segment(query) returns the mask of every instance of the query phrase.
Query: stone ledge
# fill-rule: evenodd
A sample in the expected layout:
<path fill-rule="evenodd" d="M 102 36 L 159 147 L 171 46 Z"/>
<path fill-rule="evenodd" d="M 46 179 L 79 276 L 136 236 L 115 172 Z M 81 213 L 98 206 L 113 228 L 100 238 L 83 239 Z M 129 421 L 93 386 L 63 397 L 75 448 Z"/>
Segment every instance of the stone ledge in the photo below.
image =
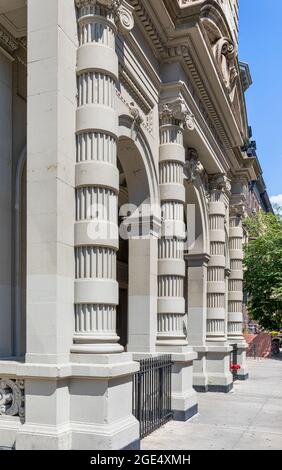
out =
<path fill-rule="evenodd" d="M 213 353 L 224 353 L 224 352 L 228 353 L 232 351 L 233 351 L 233 347 L 229 346 L 207 346 L 206 348 L 206 352 Z"/>
<path fill-rule="evenodd" d="M 131 375 L 139 370 L 139 364 L 132 360 L 127 359 L 126 362 L 122 361 L 110 364 L 108 363 L 101 364 L 79 363 L 71 363 L 59 365 L 47 364 L 32 364 L 13 361 L 0 361 L 0 377 L 18 378 L 16 377 L 35 379 L 64 379 L 74 377 L 84 378 L 82 377 L 92 378 L 109 379 L 121 376 Z"/>
<path fill-rule="evenodd" d="M 163 355 L 170 354 L 171 356 L 172 362 L 183 363 L 191 362 L 196 359 L 197 359 L 198 355 L 194 350 L 192 350 L 185 352 L 181 352 L 171 353 L 168 351 L 164 352 L 148 353 L 132 353 L 133 355 L 134 360 L 138 361 L 143 359 L 152 358 L 156 358 Z"/>

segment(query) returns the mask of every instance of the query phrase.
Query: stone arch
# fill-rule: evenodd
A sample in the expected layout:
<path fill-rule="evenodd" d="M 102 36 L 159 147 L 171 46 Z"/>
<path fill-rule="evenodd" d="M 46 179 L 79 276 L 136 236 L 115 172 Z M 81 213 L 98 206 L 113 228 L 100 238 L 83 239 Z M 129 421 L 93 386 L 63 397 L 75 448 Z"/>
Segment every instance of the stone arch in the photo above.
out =
<path fill-rule="evenodd" d="M 238 48 L 231 31 L 230 27 L 227 22 L 225 14 L 221 6 L 217 4 L 211 4 L 207 3 L 203 8 L 201 12 L 201 18 L 203 26 L 214 55 L 215 61 L 222 77 L 223 82 L 229 94 L 230 99 L 233 102 L 236 90 L 236 85 L 238 81 L 239 74 L 239 70 L 237 56 L 237 50 Z"/>
<path fill-rule="evenodd" d="M 119 119 L 119 138 L 118 149 L 119 159 L 126 175 L 130 202 L 138 206 L 149 198 L 152 204 L 159 204 L 159 199 L 158 174 L 155 166 L 151 149 L 145 136 L 140 126 L 136 123 L 132 117 L 123 114 Z"/>
<path fill-rule="evenodd" d="M 119 121 L 118 158 L 125 176 L 128 195 L 128 203 L 134 205 L 138 209 L 125 220 L 130 226 L 128 264 L 128 296 L 127 323 L 128 333 L 127 350 L 137 352 L 151 352 L 155 347 L 157 328 L 157 281 L 158 259 L 158 239 L 154 232 L 155 222 L 155 208 L 159 207 L 159 197 L 158 174 L 155 165 L 151 148 L 139 124 L 131 117 L 127 115 L 121 115 Z M 146 215 L 146 219 L 140 219 L 140 211 L 145 208 L 141 215 Z M 142 237 L 140 230 L 140 220 L 142 220 Z"/>
<path fill-rule="evenodd" d="M 194 205 L 194 211 L 188 211 L 192 213 L 195 220 L 190 220 L 188 215 L 187 220 L 188 234 L 189 232 L 189 223 L 195 226 L 195 243 L 188 249 L 186 258 L 187 266 L 187 276 L 186 280 L 187 290 L 187 334 L 189 343 L 194 345 L 195 348 L 204 346 L 206 335 L 207 294 L 207 268 L 210 254 L 209 231 L 208 206 L 205 186 L 199 173 L 191 171 L 191 178 L 186 181 L 186 203 Z M 199 362 L 201 363 L 203 357 L 201 352 L 198 352 Z M 196 363 L 195 376 L 196 377 L 198 372 Z"/>
<path fill-rule="evenodd" d="M 204 27 L 211 42 L 213 42 L 218 39 L 222 37 L 227 37 L 231 39 L 232 36 L 231 31 L 226 19 L 225 14 L 222 8 L 222 6 L 215 2 L 211 3 L 207 2 L 201 10 L 201 19 Z"/>
<path fill-rule="evenodd" d="M 189 220 L 189 216 L 187 213 L 187 207 L 186 210 L 186 215 L 187 225 L 193 223 L 195 228 L 194 232 L 195 236 L 195 240 L 194 245 L 190 246 L 189 253 L 194 255 L 209 254 L 209 230 L 208 211 L 206 195 L 205 189 L 201 180 L 200 176 L 196 176 L 194 181 L 188 182 L 186 184 L 186 198 L 187 204 L 194 205 L 195 221 Z"/>

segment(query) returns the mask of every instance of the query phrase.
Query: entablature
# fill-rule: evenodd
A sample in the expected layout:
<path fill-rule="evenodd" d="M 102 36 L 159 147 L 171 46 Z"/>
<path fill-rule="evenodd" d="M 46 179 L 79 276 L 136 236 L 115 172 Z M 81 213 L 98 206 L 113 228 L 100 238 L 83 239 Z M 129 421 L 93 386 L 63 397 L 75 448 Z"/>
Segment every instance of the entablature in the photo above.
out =
<path fill-rule="evenodd" d="M 130 0 L 131 4 L 135 6 L 136 21 L 147 35 L 156 56 L 161 64 L 171 61 L 182 63 L 188 78 L 194 89 L 193 93 L 201 102 L 209 123 L 213 123 L 211 129 L 217 141 L 220 141 L 226 151 L 243 145 L 247 131 L 247 123 L 243 91 L 240 78 L 240 70 L 238 65 L 236 40 L 226 18 L 226 14 L 217 1 L 213 0 L 179 2 L 170 0 L 162 0 L 158 2 L 151 0 Z"/>

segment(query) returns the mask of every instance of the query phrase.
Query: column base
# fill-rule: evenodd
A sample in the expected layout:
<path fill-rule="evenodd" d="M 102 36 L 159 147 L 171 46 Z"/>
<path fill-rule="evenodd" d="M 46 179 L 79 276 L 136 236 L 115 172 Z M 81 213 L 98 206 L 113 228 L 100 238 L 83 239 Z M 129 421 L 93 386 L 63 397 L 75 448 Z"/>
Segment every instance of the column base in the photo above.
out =
<path fill-rule="evenodd" d="M 233 380 L 232 383 L 227 384 L 229 385 L 208 385 L 208 392 L 221 393 L 229 393 L 233 388 Z"/>
<path fill-rule="evenodd" d="M 181 353 L 172 353 L 172 360 L 173 364 L 172 369 L 172 407 L 174 419 L 178 421 L 185 421 L 189 419 L 198 412 L 198 404 L 197 395 L 193 387 L 193 361 L 197 358 L 197 354 L 189 347 L 185 347 L 186 351 Z"/>
<path fill-rule="evenodd" d="M 233 376 L 230 370 L 230 352 L 232 351 L 232 347 L 226 344 L 222 345 L 207 345 L 206 359 L 206 363 L 208 380 L 208 392 L 228 393 L 233 387 Z"/>
<path fill-rule="evenodd" d="M 0 362 L 0 375 L 7 377 L 21 378 L 25 385 L 25 423 L 21 424 L 20 419 L 7 416 L 0 417 L 0 446 L 20 450 L 118 450 L 128 448 L 137 448 L 140 437 L 139 423 L 132 414 L 132 375 L 138 370 L 139 366 L 127 352 L 119 355 L 73 355 L 72 362 L 63 365 L 43 364 L 31 364 L 11 362 Z"/>
<path fill-rule="evenodd" d="M 0 449 L 3 450 L 11 450 L 15 448 L 16 437 L 18 432 L 22 425 L 19 418 L 17 417 L 1 416 L 0 419 Z"/>
<path fill-rule="evenodd" d="M 208 390 L 208 377 L 206 369 L 206 348 L 203 346 L 195 346 L 193 349 L 198 355 L 197 359 L 194 361 L 193 366 L 193 387 L 195 391 L 200 392 L 207 392 Z"/>
<path fill-rule="evenodd" d="M 16 450 L 72 450 L 72 438 L 71 431 L 68 425 L 64 426 L 55 426 L 49 425 L 46 426 L 38 424 L 29 424 L 27 423 L 22 426 L 21 430 L 17 433 L 16 440 Z"/>
<path fill-rule="evenodd" d="M 132 416 L 127 419 L 118 421 L 110 424 L 85 424 L 72 423 L 72 449 L 75 450 L 125 450 L 138 449 L 138 445 L 140 445 L 139 422 Z"/>
<path fill-rule="evenodd" d="M 240 341 L 235 341 L 229 338 L 228 338 L 230 346 L 236 344 L 237 346 L 237 362 L 240 366 L 240 369 L 237 371 L 236 380 L 240 380 L 243 381 L 248 379 L 249 377 L 249 372 L 246 357 L 246 352 L 248 348 L 248 346 L 244 339 Z"/>
<path fill-rule="evenodd" d="M 182 422 L 186 421 L 190 419 L 197 414 L 198 414 L 198 405 L 197 403 L 184 411 L 177 410 L 173 410 L 173 420 L 176 421 L 182 421 Z"/>
<path fill-rule="evenodd" d="M 198 393 L 207 393 L 208 391 L 208 385 L 193 385 L 194 390 Z"/>
<path fill-rule="evenodd" d="M 237 376 L 237 380 L 241 381 L 245 381 L 249 379 L 249 373 L 247 373 L 244 375 L 238 374 Z"/>

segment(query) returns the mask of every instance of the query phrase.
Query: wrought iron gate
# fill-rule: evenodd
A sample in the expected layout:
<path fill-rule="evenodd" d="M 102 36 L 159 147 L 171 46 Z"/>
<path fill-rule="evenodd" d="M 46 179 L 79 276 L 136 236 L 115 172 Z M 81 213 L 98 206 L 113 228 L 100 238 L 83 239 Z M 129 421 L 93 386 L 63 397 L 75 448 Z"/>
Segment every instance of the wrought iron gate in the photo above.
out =
<path fill-rule="evenodd" d="M 140 370 L 134 375 L 133 382 L 133 413 L 140 423 L 140 437 L 143 438 L 167 422 L 172 419 L 171 398 L 171 375 L 172 363 L 170 354 L 153 358 L 144 359 L 140 361 Z"/>

